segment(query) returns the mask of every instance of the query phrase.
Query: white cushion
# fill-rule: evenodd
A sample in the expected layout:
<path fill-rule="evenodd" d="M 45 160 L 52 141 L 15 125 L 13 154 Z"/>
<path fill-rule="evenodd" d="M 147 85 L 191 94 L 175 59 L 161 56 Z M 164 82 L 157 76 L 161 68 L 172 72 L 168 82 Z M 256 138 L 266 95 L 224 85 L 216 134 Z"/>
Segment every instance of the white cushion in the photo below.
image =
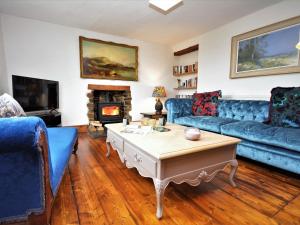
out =
<path fill-rule="evenodd" d="M 11 117 L 26 116 L 26 115 L 23 109 L 17 101 L 11 96 L 5 93 L 6 94 L 1 95 L 0 98 L 0 118 L 3 117 Z"/>

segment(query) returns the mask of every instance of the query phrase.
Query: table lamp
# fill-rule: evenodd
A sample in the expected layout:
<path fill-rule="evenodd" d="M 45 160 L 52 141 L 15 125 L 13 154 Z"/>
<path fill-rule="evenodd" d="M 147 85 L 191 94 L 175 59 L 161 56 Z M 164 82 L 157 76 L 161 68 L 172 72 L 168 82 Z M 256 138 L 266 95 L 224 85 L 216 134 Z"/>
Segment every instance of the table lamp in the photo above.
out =
<path fill-rule="evenodd" d="M 156 97 L 156 102 L 155 106 L 156 114 L 162 114 L 163 105 L 160 100 L 160 97 L 166 97 L 166 92 L 164 87 L 162 86 L 156 86 L 156 88 L 155 86 L 152 94 L 152 97 Z"/>

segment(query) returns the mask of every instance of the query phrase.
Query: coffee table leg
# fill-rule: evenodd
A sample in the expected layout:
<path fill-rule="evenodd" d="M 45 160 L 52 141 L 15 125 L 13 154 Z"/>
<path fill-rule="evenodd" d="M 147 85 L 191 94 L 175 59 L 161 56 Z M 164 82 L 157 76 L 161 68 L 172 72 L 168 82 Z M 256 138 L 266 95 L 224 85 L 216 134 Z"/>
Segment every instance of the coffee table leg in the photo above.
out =
<path fill-rule="evenodd" d="M 236 173 L 238 166 L 238 161 L 235 159 L 230 162 L 231 167 L 231 171 L 229 177 L 230 184 L 234 187 L 236 187 L 236 185 L 234 181 L 234 177 Z"/>
<path fill-rule="evenodd" d="M 159 219 L 162 218 L 163 210 L 163 200 L 165 188 L 167 187 L 168 183 L 155 178 L 153 178 L 154 185 L 155 187 L 157 203 L 156 217 Z"/>
<path fill-rule="evenodd" d="M 110 154 L 110 143 L 108 139 L 106 139 L 106 146 L 107 150 L 106 157 L 109 158 Z"/>

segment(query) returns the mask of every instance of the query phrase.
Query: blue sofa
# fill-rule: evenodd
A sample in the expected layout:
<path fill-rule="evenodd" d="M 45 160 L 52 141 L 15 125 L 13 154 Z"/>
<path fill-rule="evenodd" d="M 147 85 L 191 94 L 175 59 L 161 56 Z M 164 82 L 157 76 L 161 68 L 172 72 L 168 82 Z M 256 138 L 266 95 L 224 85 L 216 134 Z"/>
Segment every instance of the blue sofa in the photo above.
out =
<path fill-rule="evenodd" d="M 177 99 L 171 98 L 166 101 L 165 105 L 168 111 L 167 117 L 169 122 L 187 126 L 192 126 L 204 130 L 210 131 L 240 138 L 242 141 L 237 147 L 237 155 L 252 159 L 264 163 L 289 171 L 300 174 L 300 128 L 291 128 L 275 127 L 267 124 L 269 109 L 269 101 L 247 100 L 219 100 L 217 117 L 205 116 L 193 116 L 192 111 L 192 99 Z"/>
<path fill-rule="evenodd" d="M 16 117 L 12 118 L 1 118 L 0 121 L 0 224 L 5 223 L 16 223 L 25 221 L 26 224 L 40 224 L 38 225 L 48 224 L 51 214 L 51 207 L 56 196 L 66 167 L 72 152 L 76 153 L 78 142 L 76 128 L 47 128 L 42 120 L 37 117 Z"/>

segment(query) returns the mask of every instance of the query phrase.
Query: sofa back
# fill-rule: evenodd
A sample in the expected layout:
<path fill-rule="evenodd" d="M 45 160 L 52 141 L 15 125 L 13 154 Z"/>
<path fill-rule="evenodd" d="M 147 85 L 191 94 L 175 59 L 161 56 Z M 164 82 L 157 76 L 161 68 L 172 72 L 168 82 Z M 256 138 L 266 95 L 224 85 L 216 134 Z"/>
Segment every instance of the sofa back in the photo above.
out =
<path fill-rule="evenodd" d="M 269 102 L 267 101 L 253 100 L 229 100 L 221 99 L 219 100 L 218 109 L 218 116 L 224 118 L 230 118 L 240 120 L 250 120 L 259 122 L 263 122 L 268 120 L 269 110 Z"/>

